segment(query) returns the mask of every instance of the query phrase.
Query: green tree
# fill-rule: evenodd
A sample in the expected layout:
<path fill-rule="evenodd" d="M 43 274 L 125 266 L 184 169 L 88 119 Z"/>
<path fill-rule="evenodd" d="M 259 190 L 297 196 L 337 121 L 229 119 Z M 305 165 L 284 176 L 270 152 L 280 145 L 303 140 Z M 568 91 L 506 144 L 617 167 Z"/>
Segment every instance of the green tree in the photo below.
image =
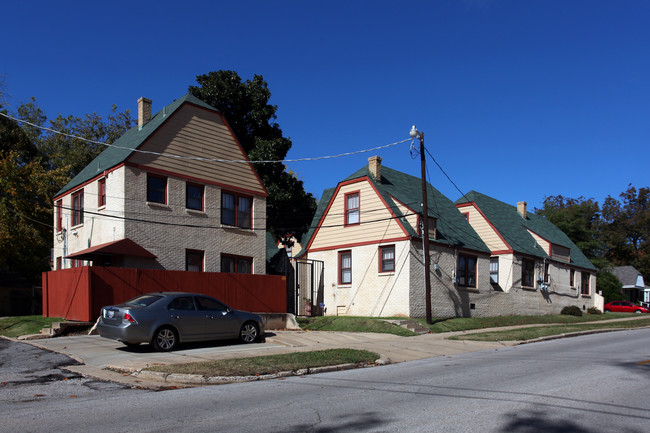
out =
<path fill-rule="evenodd" d="M 40 153 L 51 169 L 65 169 L 70 179 L 73 177 L 87 165 L 100 153 L 105 149 L 104 145 L 99 143 L 112 143 L 127 131 L 134 123 L 129 110 L 118 112 L 117 107 L 113 105 L 110 113 L 105 120 L 98 113 L 87 114 L 82 117 L 70 116 L 65 117 L 60 114 L 50 122 L 50 128 L 64 134 L 50 133 L 42 134 L 35 138 Z M 24 104 L 19 110 L 24 109 L 26 113 L 34 114 L 38 112 L 31 107 L 29 112 Z M 73 136 L 85 139 L 72 138 Z"/>
<path fill-rule="evenodd" d="M 105 147 L 97 144 L 90 145 L 83 141 L 42 130 L 48 119 L 37 104 L 34 97 L 29 102 L 21 105 L 12 117 L 18 117 L 30 123 L 21 123 L 0 115 L 0 271 L 8 271 L 37 280 L 41 272 L 49 269 L 49 254 L 52 243 L 52 196 Z M 105 121 L 97 113 L 80 118 L 72 116 L 65 118 L 60 115 L 50 125 L 51 129 L 63 129 L 70 134 L 83 136 L 88 139 L 110 143 L 125 132 L 133 123 L 128 112 L 118 113 L 115 106 Z M 0 110 L 3 99 L 0 91 Z M 5 108 L 2 113 L 9 114 Z"/>
<path fill-rule="evenodd" d="M 544 216 L 566 234 L 595 265 L 599 267 L 606 265 L 602 258 L 602 247 L 599 237 L 598 229 L 600 220 L 600 212 L 598 204 L 593 198 L 585 199 L 584 197 L 572 198 L 557 195 L 545 197 L 542 209 L 535 209 L 536 214 Z"/>
<path fill-rule="evenodd" d="M 650 188 L 644 187 L 637 189 L 630 184 L 627 190 L 620 194 L 620 201 L 608 195 L 602 206 L 602 214 L 603 220 L 601 230 L 602 236 L 606 249 L 605 253 L 608 260 L 617 265 L 632 265 L 644 276 L 645 281 L 650 281 Z"/>
<path fill-rule="evenodd" d="M 266 83 L 261 75 L 254 75 L 252 80 L 243 81 L 235 71 L 219 70 L 195 77 L 199 86 L 189 86 L 189 92 L 203 101 L 214 107 L 222 113 L 251 161 L 283 161 L 292 144 L 290 139 L 283 136 L 283 132 L 276 121 L 277 106 L 269 104 L 271 94 Z M 316 201 L 310 193 L 305 192 L 303 182 L 287 170 L 282 162 L 253 163 L 269 195 L 267 199 L 267 228 L 277 238 L 291 232 L 300 240 L 302 235 L 307 231 L 316 208 Z"/>
<path fill-rule="evenodd" d="M 620 281 L 612 273 L 605 269 L 598 272 L 597 279 L 597 287 L 599 291 L 602 291 L 602 294 L 605 299 L 605 302 L 620 300 L 625 300 L 625 298 L 621 291 L 622 291 L 622 285 Z"/>

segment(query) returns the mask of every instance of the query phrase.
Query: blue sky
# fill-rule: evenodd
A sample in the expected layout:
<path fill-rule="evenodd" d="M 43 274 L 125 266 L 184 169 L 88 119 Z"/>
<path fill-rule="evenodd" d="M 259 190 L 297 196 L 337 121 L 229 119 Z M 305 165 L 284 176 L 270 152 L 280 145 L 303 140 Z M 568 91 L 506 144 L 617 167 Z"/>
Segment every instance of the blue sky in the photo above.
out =
<path fill-rule="evenodd" d="M 268 1 L 8 2 L 2 6 L 4 18 L 0 33 L 4 42 L 0 71 L 11 110 L 34 95 L 51 120 L 59 113 L 81 115 L 93 112 L 106 115 L 114 104 L 135 114 L 140 95 L 152 99 L 154 112 L 186 93 L 196 76 L 220 69 L 234 69 L 245 79 L 260 73 L 268 83 L 284 134 L 293 140 L 290 159 L 336 154 L 380 146 L 406 139 L 412 123 L 425 133 L 425 146 L 462 192 L 476 190 L 511 204 L 526 200 L 530 209 L 541 206 L 544 196 L 594 197 L 600 204 L 607 195 L 617 197 L 631 183 L 637 187 L 649 186 L 650 84 L 650 1 L 487 0 L 393 1 L 336 1 L 320 2 Z M 410 154 L 408 142 L 385 150 L 329 160 L 288 164 L 315 196 L 367 163 L 368 156 L 381 155 L 384 165 L 419 177 L 419 156 Z M 429 181 L 453 201 L 461 195 L 429 158 Z"/>

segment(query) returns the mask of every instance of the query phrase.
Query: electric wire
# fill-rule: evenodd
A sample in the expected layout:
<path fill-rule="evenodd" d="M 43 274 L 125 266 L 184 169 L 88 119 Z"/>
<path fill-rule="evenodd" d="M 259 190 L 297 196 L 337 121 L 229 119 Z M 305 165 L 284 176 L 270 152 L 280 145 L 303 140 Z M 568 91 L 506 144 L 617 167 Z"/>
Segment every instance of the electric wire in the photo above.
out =
<path fill-rule="evenodd" d="M 172 158 L 206 162 L 235 163 L 286 163 L 323 160 L 344 157 L 389 148 L 412 140 L 411 138 L 368 149 L 364 149 L 333 155 L 292 159 L 276 160 L 248 160 L 250 159 L 237 160 L 210 158 L 195 157 L 180 155 L 162 153 L 132 148 L 93 140 L 67 133 L 43 126 L 18 118 L 0 112 L 0 115 L 12 120 L 23 123 L 50 132 L 74 139 L 77 139 L 88 143 L 146 154 Z"/>

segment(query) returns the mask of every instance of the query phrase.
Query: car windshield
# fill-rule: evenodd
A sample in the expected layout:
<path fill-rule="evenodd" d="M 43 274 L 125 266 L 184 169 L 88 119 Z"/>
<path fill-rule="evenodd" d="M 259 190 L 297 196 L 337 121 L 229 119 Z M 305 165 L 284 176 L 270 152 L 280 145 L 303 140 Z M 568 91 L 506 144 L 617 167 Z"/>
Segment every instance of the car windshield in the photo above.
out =
<path fill-rule="evenodd" d="M 126 302 L 126 304 L 134 305 L 144 307 L 146 307 L 152 304 L 162 298 L 162 296 L 156 295 L 141 295 Z"/>

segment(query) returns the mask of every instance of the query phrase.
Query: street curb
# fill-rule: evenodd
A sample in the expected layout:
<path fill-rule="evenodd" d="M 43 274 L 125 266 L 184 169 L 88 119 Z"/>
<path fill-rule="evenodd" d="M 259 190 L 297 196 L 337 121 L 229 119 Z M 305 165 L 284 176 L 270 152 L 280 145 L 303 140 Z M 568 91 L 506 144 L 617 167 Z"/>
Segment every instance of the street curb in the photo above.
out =
<path fill-rule="evenodd" d="M 378 359 L 373 363 L 351 363 L 319 367 L 301 369 L 293 371 L 287 371 L 263 375 L 241 376 L 220 376 L 206 377 L 202 375 L 189 374 L 167 373 L 157 372 L 141 369 L 131 369 L 114 366 L 106 366 L 106 370 L 129 374 L 140 379 L 162 382 L 168 384 L 185 384 L 198 386 L 248 382 L 263 380 L 276 379 L 294 376 L 301 376 L 313 374 L 354 369 L 359 368 L 366 368 L 389 364 L 390 361 Z"/>
<path fill-rule="evenodd" d="M 567 338 L 579 336 L 587 335 L 610 332 L 624 331 L 632 329 L 646 329 L 650 328 L 650 327 L 637 327 L 635 328 L 612 328 L 591 330 L 585 331 L 581 331 L 570 333 L 557 334 L 552 336 L 542 337 L 534 339 L 518 342 L 514 345 L 522 345 L 532 343 L 555 340 L 556 339 Z"/>

